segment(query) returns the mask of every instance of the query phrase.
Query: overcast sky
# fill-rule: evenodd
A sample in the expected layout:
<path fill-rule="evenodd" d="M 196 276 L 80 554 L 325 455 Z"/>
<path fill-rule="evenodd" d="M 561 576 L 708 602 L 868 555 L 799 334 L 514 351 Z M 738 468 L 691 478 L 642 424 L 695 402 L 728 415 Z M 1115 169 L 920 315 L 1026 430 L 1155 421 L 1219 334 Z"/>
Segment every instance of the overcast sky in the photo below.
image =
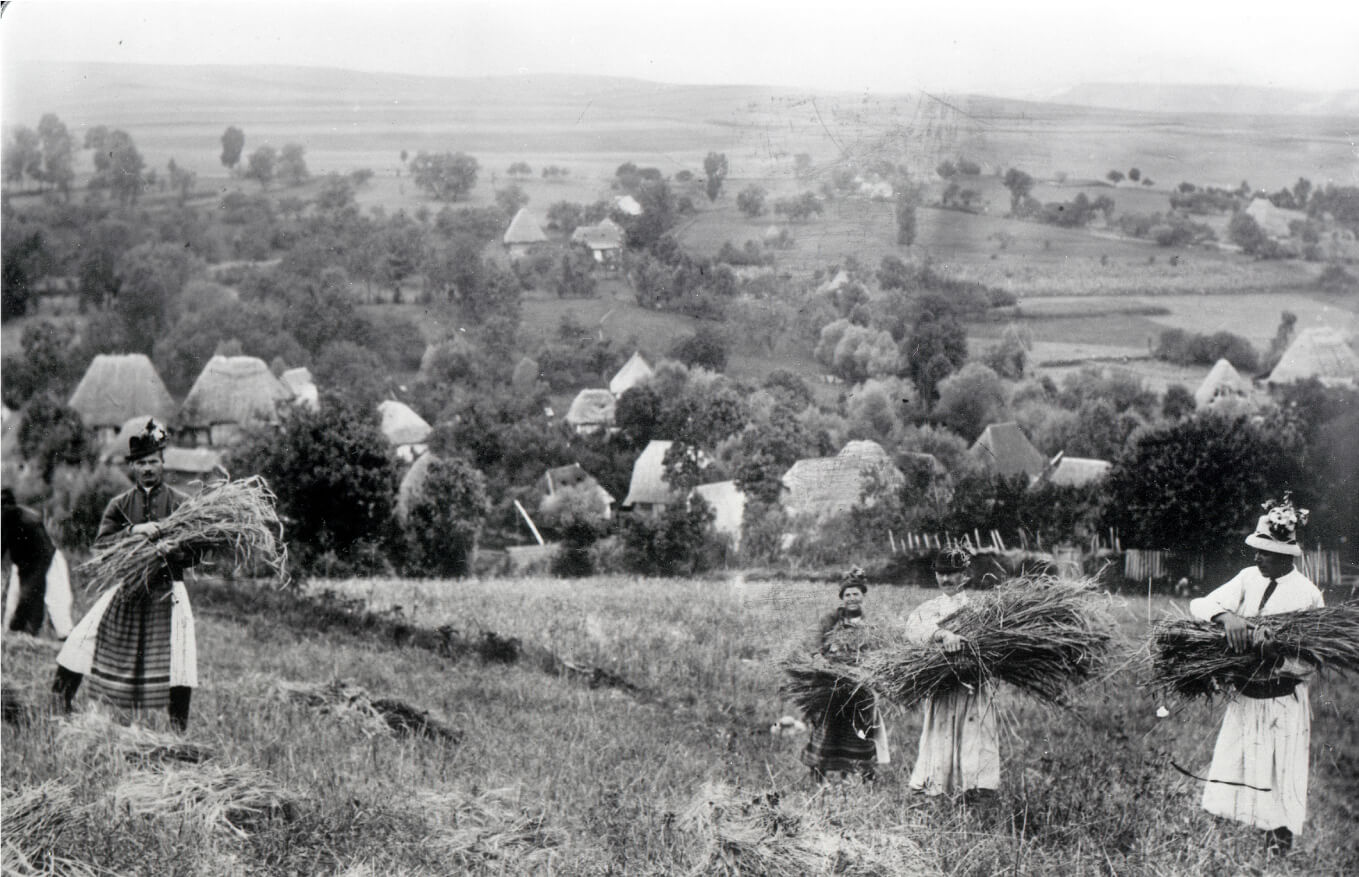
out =
<path fill-rule="evenodd" d="M 926 89 L 1040 98 L 1080 82 L 1219 83 L 1325 90 L 1359 87 L 1359 2 L 1348 0 L 1257 2 L 1012 0 L 1008 2 L 929 2 L 724 0 L 503 2 L 385 0 L 312 2 L 106 0 L 95 4 L 68 0 L 13 0 L 0 18 L 0 44 L 4 66 L 28 60 L 86 60 L 173 64 L 282 64 L 453 76 L 547 73 L 605 74 L 681 83 L 738 83 L 892 92 Z"/>

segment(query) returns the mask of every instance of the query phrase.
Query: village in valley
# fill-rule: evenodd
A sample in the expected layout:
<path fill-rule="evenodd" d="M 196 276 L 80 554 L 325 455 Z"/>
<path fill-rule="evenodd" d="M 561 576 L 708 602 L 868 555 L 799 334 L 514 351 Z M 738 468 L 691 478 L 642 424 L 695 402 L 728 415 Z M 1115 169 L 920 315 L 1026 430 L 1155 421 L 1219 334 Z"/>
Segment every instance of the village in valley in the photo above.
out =
<path fill-rule="evenodd" d="M 1258 833 L 1198 809 L 1224 692 L 1171 679 L 1158 646 L 1202 598 L 1250 565 L 1262 501 L 1287 502 L 1293 563 L 1332 607 L 1351 607 L 1359 582 L 1359 178 L 1351 142 L 1359 91 L 1078 84 L 1043 100 L 959 91 L 672 83 L 603 74 L 422 75 L 324 67 L 23 60 L 6 64 L 3 153 L 3 481 L 8 509 L 46 532 L 68 599 L 21 633 L 20 576 L 6 543 L 4 862 L 5 874 L 1127 874 L 1346 873 L 1359 867 L 1352 831 L 1359 775 L 1353 647 L 1337 647 L 1312 687 L 1307 825 L 1285 862 L 1260 858 Z M 1094 620 L 1059 627 L 1063 669 L 1030 685 L 1024 657 L 983 682 L 1001 717 L 989 810 L 911 788 L 915 738 L 928 738 L 929 698 L 871 695 L 877 771 L 831 783 L 804 756 L 826 732 L 809 705 L 845 681 L 910 689 L 887 659 L 950 575 L 972 567 L 960 594 L 1057 594 Z M 169 706 L 120 712 L 96 701 L 108 645 L 76 659 L 72 636 L 107 636 L 113 569 L 110 527 L 145 536 L 140 587 L 163 590 Z M 804 644 L 850 588 L 875 626 L 851 647 L 881 657 L 835 671 Z M 124 500 L 163 486 L 196 514 L 229 495 L 231 516 L 156 548 L 175 512 L 109 522 Z"/>

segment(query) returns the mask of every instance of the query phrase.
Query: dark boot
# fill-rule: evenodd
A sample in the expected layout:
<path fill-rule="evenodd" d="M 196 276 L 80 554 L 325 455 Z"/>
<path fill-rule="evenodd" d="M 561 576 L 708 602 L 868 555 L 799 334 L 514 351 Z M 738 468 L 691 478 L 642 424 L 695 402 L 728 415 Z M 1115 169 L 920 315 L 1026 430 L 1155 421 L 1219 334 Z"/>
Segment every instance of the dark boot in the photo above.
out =
<path fill-rule="evenodd" d="M 72 710 L 73 698 L 83 679 L 83 675 L 58 665 L 52 689 L 56 702 L 56 706 L 68 715 Z"/>
<path fill-rule="evenodd" d="M 169 704 L 168 708 L 171 726 L 176 732 L 183 732 L 187 729 L 190 707 L 192 688 L 184 686 L 171 686 L 169 693 Z"/>
<path fill-rule="evenodd" d="M 1290 852 L 1293 840 L 1293 835 L 1290 829 L 1283 827 L 1265 831 L 1265 846 L 1267 856 L 1285 856 Z"/>

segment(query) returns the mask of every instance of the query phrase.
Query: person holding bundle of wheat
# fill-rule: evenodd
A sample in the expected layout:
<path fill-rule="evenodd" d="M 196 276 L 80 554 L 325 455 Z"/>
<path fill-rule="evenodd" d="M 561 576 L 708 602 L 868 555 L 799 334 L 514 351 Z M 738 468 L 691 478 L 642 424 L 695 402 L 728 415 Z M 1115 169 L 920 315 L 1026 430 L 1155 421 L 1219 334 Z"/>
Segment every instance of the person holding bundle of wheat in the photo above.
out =
<path fill-rule="evenodd" d="M 1294 656 L 1279 661 L 1272 675 L 1247 681 L 1227 706 L 1215 748 L 1202 801 L 1203 808 L 1217 816 L 1243 822 L 1265 830 L 1267 852 L 1286 855 L 1305 821 L 1308 778 L 1310 715 L 1307 680 L 1316 668 Z M 1255 529 L 1244 541 L 1255 550 L 1253 565 L 1207 595 L 1190 602 L 1190 613 L 1197 619 L 1222 625 L 1229 650 L 1240 653 L 1267 645 L 1267 632 L 1251 623 L 1251 618 L 1323 607 L 1322 592 L 1294 566 L 1294 558 L 1302 555 L 1295 529 L 1306 522 L 1307 509 L 1295 509 L 1287 493 L 1281 503 L 1267 502 Z"/>
<path fill-rule="evenodd" d="M 123 708 L 167 708 L 172 726 L 181 731 L 187 727 L 192 689 L 198 684 L 193 618 L 182 578 L 184 570 L 196 563 L 193 552 L 181 548 L 161 553 L 163 561 L 143 585 L 130 585 L 107 589 L 72 631 L 59 655 L 53 690 L 67 713 L 84 676 L 91 675 L 91 685 L 102 697 Z M 168 435 L 161 425 L 150 419 L 141 433 L 130 437 L 126 459 L 135 487 L 113 498 L 106 506 L 95 543 L 98 548 L 130 532 L 154 543 L 162 535 L 161 523 L 189 497 L 164 483 L 164 451 Z"/>
<path fill-rule="evenodd" d="M 876 704 L 876 696 L 872 691 L 856 688 L 834 692 L 823 714 L 807 716 L 813 725 L 810 738 L 801 759 L 809 768 L 814 781 L 824 782 L 828 774 L 858 775 L 870 781 L 876 778 L 876 764 L 891 763 L 885 725 Z M 856 565 L 842 577 L 839 590 L 840 606 L 821 620 L 811 648 L 832 661 L 855 661 L 863 640 L 863 636 L 856 636 L 864 626 L 863 601 L 868 589 L 866 574 Z"/>
<path fill-rule="evenodd" d="M 974 686 L 962 687 L 926 699 L 917 761 L 909 779 L 910 788 L 930 796 L 962 793 L 965 803 L 987 810 L 994 809 L 1000 773 L 998 729 L 990 682 L 984 681 Z M 963 547 L 954 547 L 938 553 L 933 564 L 936 582 L 943 593 L 917 607 L 907 619 L 905 634 L 910 641 L 922 645 L 934 645 L 948 653 L 961 652 L 969 643 L 947 627 L 947 619 L 970 601 L 963 589 L 974 582 L 972 554 Z"/>

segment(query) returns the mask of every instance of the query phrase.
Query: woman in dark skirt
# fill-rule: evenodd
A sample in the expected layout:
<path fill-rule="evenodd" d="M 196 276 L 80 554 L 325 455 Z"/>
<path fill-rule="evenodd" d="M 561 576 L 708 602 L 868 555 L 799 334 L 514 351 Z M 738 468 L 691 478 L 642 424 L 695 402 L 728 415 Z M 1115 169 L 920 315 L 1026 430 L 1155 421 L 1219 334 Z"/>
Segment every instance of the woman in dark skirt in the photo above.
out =
<path fill-rule="evenodd" d="M 885 727 L 876 707 L 876 697 L 870 690 L 847 690 L 835 692 L 825 715 L 810 717 L 813 726 L 810 739 L 801 756 L 816 782 L 823 782 L 829 774 L 858 775 L 867 780 L 875 779 L 876 764 L 886 764 L 890 760 Z M 813 647 L 832 660 L 836 660 L 835 645 L 827 639 L 832 632 L 845 627 L 857 627 L 864 623 L 862 604 L 868 587 L 862 569 L 855 567 L 842 578 L 839 594 L 841 605 L 819 622 Z"/>

